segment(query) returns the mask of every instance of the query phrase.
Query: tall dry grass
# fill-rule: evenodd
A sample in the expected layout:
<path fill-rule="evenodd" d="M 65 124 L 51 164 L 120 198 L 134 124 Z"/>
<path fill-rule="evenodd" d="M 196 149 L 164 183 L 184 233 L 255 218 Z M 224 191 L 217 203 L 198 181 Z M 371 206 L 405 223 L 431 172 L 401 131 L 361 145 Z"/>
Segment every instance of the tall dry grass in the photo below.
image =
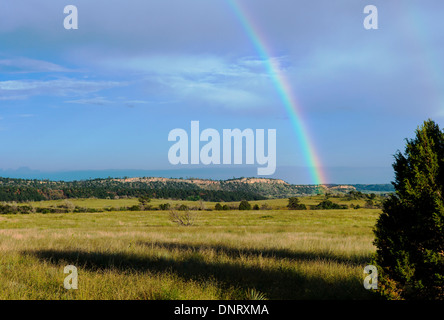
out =
<path fill-rule="evenodd" d="M 373 297 L 362 285 L 364 266 L 368 264 L 374 251 L 372 230 L 378 210 L 354 210 L 300 211 L 274 210 L 240 212 L 238 211 L 200 212 L 193 226 L 178 226 L 169 220 L 169 211 L 12 215 L 0 216 L 0 299 L 255 299 L 368 299 Z M 66 290 L 63 286 L 65 275 L 62 269 L 67 265 L 77 266 L 79 273 L 79 290 Z"/>

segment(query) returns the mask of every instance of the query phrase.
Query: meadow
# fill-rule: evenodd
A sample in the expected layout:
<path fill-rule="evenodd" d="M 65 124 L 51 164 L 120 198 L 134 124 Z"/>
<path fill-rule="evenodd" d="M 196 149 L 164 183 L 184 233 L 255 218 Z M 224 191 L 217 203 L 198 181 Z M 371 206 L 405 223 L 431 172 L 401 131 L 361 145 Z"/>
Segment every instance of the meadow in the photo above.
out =
<path fill-rule="evenodd" d="M 372 230 L 381 209 L 309 210 L 286 210 L 287 199 L 251 201 L 251 204 L 268 205 L 271 210 L 192 211 L 196 222 L 191 226 L 180 226 L 170 220 L 170 211 L 110 211 L 94 213 L 8 214 L 0 215 L 0 299 L 172 299 L 218 299 L 222 300 L 293 299 L 373 299 L 374 295 L 363 287 L 363 267 L 368 265 L 375 249 L 372 243 L 374 238 Z M 115 208 L 137 204 L 137 199 L 76 199 L 71 201 L 78 206 L 94 208 Z M 67 264 L 76 266 L 79 274 L 78 290 L 64 289 L 64 268 Z M 152 200 L 152 206 L 163 203 L 197 205 L 192 201 Z M 59 205 L 63 201 L 43 201 L 26 204 L 41 207 Z M 321 196 L 300 198 L 302 203 L 312 206 L 321 200 Z M 213 210 L 215 203 L 205 202 L 204 207 Z M 338 198 L 331 201 L 349 204 Z M 357 200 L 353 204 L 364 204 Z"/>

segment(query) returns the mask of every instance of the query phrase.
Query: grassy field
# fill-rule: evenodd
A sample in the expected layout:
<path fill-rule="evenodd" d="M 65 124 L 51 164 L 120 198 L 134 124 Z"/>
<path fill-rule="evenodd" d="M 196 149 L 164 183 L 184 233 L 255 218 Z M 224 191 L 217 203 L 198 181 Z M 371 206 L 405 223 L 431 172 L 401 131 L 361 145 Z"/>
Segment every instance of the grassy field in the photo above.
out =
<path fill-rule="evenodd" d="M 0 215 L 0 299 L 372 299 L 373 295 L 363 288 L 363 267 L 369 263 L 374 250 L 372 229 L 380 212 L 378 209 L 316 210 L 292 211 L 283 209 L 288 200 L 251 201 L 258 204 L 268 203 L 272 210 L 246 211 L 195 211 L 196 217 L 194 226 L 178 226 L 170 220 L 168 211 L 126 211 L 87 213 Z M 95 198 L 71 201 L 78 206 L 101 208 L 136 205 L 138 199 L 100 200 Z M 65 265 L 75 265 L 79 273 L 79 290 L 66 290 L 63 285 L 66 276 L 63 272 Z M 301 201 L 306 204 L 317 204 L 320 197 L 307 197 Z M 34 206 L 47 206 L 61 204 L 57 201 L 30 203 Z M 166 200 L 153 200 L 153 205 L 170 202 Z M 213 208 L 216 203 L 205 203 L 206 208 Z M 177 201 L 189 205 L 194 202 Z"/>
<path fill-rule="evenodd" d="M 128 198 L 126 199 L 70 199 L 69 201 L 75 205 L 75 206 L 99 209 L 113 208 L 130 207 L 139 204 L 138 198 Z M 260 207 L 265 204 L 272 209 L 279 210 L 285 209 L 288 203 L 288 199 L 272 199 L 268 200 L 248 201 L 253 207 L 256 203 Z M 150 203 L 153 207 L 157 207 L 161 204 L 169 203 L 172 207 L 183 204 L 191 208 L 200 206 L 198 201 L 175 200 L 165 199 L 152 199 Z M 63 205 L 65 200 L 54 200 L 50 201 L 42 201 L 18 204 L 19 205 L 28 205 L 30 204 L 35 207 L 47 207 Z M 355 200 L 345 200 L 345 198 L 337 198 L 333 197 L 328 199 L 335 203 L 345 204 L 349 206 L 354 205 L 365 206 L 365 200 L 361 199 Z M 308 206 L 312 206 L 317 205 L 320 201 L 324 200 L 324 196 L 308 196 L 300 198 L 302 203 Z M 204 207 L 208 209 L 214 209 L 216 202 L 204 202 Z M 226 204 L 230 206 L 238 207 L 240 202 L 219 202 L 223 205 Z"/>

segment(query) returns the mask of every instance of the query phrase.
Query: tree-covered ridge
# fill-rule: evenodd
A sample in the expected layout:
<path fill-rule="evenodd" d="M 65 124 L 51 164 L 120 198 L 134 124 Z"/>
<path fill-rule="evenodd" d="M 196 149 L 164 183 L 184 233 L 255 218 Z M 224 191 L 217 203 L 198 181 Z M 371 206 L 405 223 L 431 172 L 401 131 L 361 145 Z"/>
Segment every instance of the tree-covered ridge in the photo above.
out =
<path fill-rule="evenodd" d="M 136 197 L 147 196 L 151 198 L 192 199 L 202 199 L 208 201 L 225 201 L 258 200 L 269 198 L 284 198 L 295 196 L 341 192 L 360 191 L 365 192 L 370 191 L 391 192 L 387 185 L 324 185 L 320 186 L 312 185 L 292 185 L 282 180 L 258 178 L 244 178 L 224 180 L 154 178 L 144 177 L 142 178 L 114 178 L 73 181 L 30 180 L 7 178 L 0 178 L 0 201 L 16 201 L 20 202 L 27 201 L 52 200 L 75 198 L 89 198 L 94 197 L 103 199 L 121 197 Z"/>
<path fill-rule="evenodd" d="M 147 196 L 153 198 L 192 199 L 202 199 L 208 201 L 238 201 L 243 199 L 252 200 L 257 200 L 266 199 L 263 196 L 249 192 L 241 191 L 236 192 L 221 190 L 205 190 L 195 185 L 190 184 L 176 183 L 161 184 L 157 183 L 149 184 L 141 182 L 135 182 L 127 183 L 110 179 L 100 179 L 80 181 L 67 182 L 40 180 L 31 180 L 0 178 L 0 201 L 16 201 L 20 202 L 25 201 L 53 200 L 75 198 L 89 198 L 93 197 L 103 199 L 121 197 L 136 197 Z"/>

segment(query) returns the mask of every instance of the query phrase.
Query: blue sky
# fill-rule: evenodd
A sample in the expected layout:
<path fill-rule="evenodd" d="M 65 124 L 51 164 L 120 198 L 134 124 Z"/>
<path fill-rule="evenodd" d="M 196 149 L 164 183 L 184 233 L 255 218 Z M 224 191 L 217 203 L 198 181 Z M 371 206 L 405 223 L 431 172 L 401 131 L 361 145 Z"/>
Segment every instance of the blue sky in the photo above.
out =
<path fill-rule="evenodd" d="M 277 170 L 275 176 L 294 183 L 310 183 L 300 145 L 265 66 L 226 0 L 199 0 L 63 1 L 0 0 L 0 170 L 5 176 L 22 166 L 44 172 L 89 170 L 175 170 L 168 162 L 168 132 L 175 128 L 189 129 L 191 120 L 199 120 L 202 128 L 248 128 L 277 129 Z M 300 102 L 304 120 L 329 181 L 333 183 L 390 183 L 393 154 L 404 146 L 404 139 L 412 136 L 417 126 L 430 117 L 444 126 L 444 51 L 442 14 L 444 5 L 443 1 L 352 1 L 238 0 L 255 22 L 291 84 L 293 92 Z M 79 12 L 79 30 L 63 29 L 64 5 L 75 4 Z M 365 30 L 363 8 L 368 4 L 377 5 L 379 13 L 379 30 Z M 245 168 L 245 175 L 250 175 L 251 168 Z"/>

